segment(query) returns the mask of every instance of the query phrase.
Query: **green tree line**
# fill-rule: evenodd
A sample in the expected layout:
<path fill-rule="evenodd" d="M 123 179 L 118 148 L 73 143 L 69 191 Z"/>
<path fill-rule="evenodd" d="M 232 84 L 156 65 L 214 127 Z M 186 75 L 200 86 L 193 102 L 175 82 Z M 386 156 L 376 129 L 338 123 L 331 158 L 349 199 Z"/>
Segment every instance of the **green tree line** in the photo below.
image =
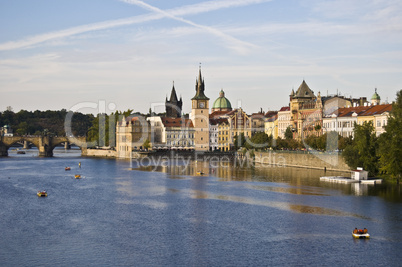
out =
<path fill-rule="evenodd" d="M 402 172 L 402 89 L 397 94 L 397 98 L 392 107 L 385 130 L 379 137 L 376 136 L 372 122 L 365 122 L 361 125 L 355 124 L 354 129 L 354 137 L 350 145 L 347 146 L 343 152 L 343 156 L 350 167 L 355 168 L 360 166 L 369 171 L 370 175 L 375 175 L 379 173 L 384 173 L 398 180 L 401 178 Z"/>
<path fill-rule="evenodd" d="M 11 127 L 15 135 L 38 135 L 45 134 L 61 136 L 65 136 L 66 134 L 64 127 L 65 119 L 68 112 L 64 109 L 57 111 L 50 111 L 52 110 L 42 111 L 37 110 L 35 111 L 20 110 L 19 112 L 13 112 L 11 107 L 8 107 L 6 111 L 0 113 L 0 126 L 8 125 Z M 72 133 L 76 136 L 86 136 L 88 129 L 93 125 L 94 116 L 90 114 L 83 114 L 77 112 L 73 114 L 71 123 Z"/>

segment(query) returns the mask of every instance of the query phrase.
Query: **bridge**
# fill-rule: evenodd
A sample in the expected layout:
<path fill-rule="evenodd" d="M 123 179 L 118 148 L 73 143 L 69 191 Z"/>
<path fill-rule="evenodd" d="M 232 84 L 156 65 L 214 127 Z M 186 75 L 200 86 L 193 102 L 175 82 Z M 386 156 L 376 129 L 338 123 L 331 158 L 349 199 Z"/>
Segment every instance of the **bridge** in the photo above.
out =
<path fill-rule="evenodd" d="M 39 151 L 39 157 L 53 157 L 53 150 L 56 146 L 66 142 L 77 145 L 81 150 L 82 155 L 86 155 L 87 147 L 86 137 L 72 137 L 38 136 L 0 136 L 0 157 L 8 156 L 8 149 L 13 145 L 17 143 L 23 142 L 27 142 L 31 143 L 37 147 Z"/>

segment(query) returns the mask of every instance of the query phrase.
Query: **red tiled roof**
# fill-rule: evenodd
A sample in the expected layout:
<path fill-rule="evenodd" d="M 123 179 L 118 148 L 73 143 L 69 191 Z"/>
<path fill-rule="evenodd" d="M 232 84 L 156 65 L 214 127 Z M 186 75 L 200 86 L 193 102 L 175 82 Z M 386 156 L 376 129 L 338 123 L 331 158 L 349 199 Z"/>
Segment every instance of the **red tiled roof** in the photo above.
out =
<path fill-rule="evenodd" d="M 187 127 L 191 128 L 193 127 L 193 123 L 192 122 L 190 119 L 179 118 L 175 118 L 161 117 L 162 122 L 165 127 Z"/>
<path fill-rule="evenodd" d="M 341 108 L 337 110 L 334 112 L 332 113 L 338 115 L 338 117 L 347 117 L 352 116 L 353 113 L 355 113 L 358 115 L 359 115 L 364 112 L 370 108 L 370 106 L 356 106 L 358 107 Z"/>
<path fill-rule="evenodd" d="M 283 107 L 278 111 L 290 111 L 290 107 Z"/>
<path fill-rule="evenodd" d="M 276 120 L 278 117 L 278 115 L 276 114 L 272 116 L 269 117 L 269 119 L 268 117 L 266 121 L 268 122 L 272 122 Z"/>
<path fill-rule="evenodd" d="M 279 112 L 277 111 L 268 111 L 267 114 L 266 112 L 264 116 L 268 118 L 269 118 L 277 114 Z"/>
<path fill-rule="evenodd" d="M 359 116 L 372 116 L 377 114 L 381 114 L 388 111 L 388 112 L 392 110 L 392 104 L 388 104 L 384 105 L 364 106 L 351 107 L 347 108 L 341 108 L 332 113 L 338 115 L 338 117 L 345 117 L 352 116 L 353 113 L 355 113 Z"/>
<path fill-rule="evenodd" d="M 388 112 L 392 110 L 392 104 L 387 104 L 385 105 L 379 105 L 371 106 L 370 109 L 367 110 L 361 114 L 359 115 L 362 116 L 371 116 L 379 114 L 381 114 L 388 111 Z"/>

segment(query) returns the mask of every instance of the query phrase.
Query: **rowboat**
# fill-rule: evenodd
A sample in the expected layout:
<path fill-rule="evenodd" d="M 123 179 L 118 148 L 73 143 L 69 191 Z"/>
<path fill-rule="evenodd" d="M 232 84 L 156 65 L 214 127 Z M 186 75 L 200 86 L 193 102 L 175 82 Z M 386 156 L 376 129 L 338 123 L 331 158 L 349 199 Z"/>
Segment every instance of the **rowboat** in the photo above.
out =
<path fill-rule="evenodd" d="M 364 234 L 360 234 L 352 233 L 353 237 L 357 239 L 366 239 L 370 238 L 370 235 L 368 233 Z"/>
<path fill-rule="evenodd" d="M 39 197 L 47 197 L 47 193 L 44 189 L 43 191 L 38 191 L 37 194 Z"/>
<path fill-rule="evenodd" d="M 370 238 L 370 235 L 368 233 L 366 228 L 365 227 L 362 231 L 362 229 L 359 229 L 355 228 L 355 229 L 352 233 L 353 237 L 357 239 L 366 239 Z"/>

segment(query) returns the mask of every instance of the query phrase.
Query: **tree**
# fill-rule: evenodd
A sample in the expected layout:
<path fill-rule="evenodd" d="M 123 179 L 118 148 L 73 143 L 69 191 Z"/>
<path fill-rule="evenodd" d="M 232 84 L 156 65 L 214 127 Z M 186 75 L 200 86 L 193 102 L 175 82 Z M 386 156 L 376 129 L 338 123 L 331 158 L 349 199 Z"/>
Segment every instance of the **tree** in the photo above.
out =
<path fill-rule="evenodd" d="M 146 139 L 143 144 L 143 148 L 147 150 L 151 147 L 150 142 L 148 139 Z"/>
<path fill-rule="evenodd" d="M 29 127 L 27 122 L 25 121 L 20 123 L 19 122 L 18 129 L 17 128 L 16 133 L 20 135 L 24 135 L 28 133 L 28 127 Z"/>
<path fill-rule="evenodd" d="M 244 134 L 245 133 L 240 133 L 239 135 L 235 135 L 234 138 L 234 149 L 237 150 L 241 147 L 243 147 L 245 144 L 246 140 Z"/>
<path fill-rule="evenodd" d="M 250 149 L 251 148 L 260 149 L 264 149 L 268 147 L 272 140 L 272 135 L 270 138 L 266 133 L 262 132 L 258 132 L 254 134 L 249 141 L 246 141 L 246 147 Z"/>
<path fill-rule="evenodd" d="M 354 128 L 354 138 L 351 145 L 346 147 L 342 154 L 345 159 L 346 163 L 352 168 L 362 167 L 369 172 L 370 175 L 375 175 L 378 171 L 378 164 L 377 147 L 378 149 L 377 139 L 376 135 L 374 131 L 373 123 L 371 122 L 364 122 L 361 126 L 355 123 Z"/>
<path fill-rule="evenodd" d="M 393 177 L 399 180 L 402 174 L 402 110 L 402 89 L 397 94 L 396 102 L 394 102 L 392 106 L 392 110 L 390 113 L 387 124 L 385 127 L 386 132 L 381 135 L 379 139 L 379 160 L 380 170 L 389 174 Z"/>
<path fill-rule="evenodd" d="M 287 128 L 284 134 L 286 140 L 287 139 L 293 139 L 293 133 L 290 126 L 288 127 Z"/>

